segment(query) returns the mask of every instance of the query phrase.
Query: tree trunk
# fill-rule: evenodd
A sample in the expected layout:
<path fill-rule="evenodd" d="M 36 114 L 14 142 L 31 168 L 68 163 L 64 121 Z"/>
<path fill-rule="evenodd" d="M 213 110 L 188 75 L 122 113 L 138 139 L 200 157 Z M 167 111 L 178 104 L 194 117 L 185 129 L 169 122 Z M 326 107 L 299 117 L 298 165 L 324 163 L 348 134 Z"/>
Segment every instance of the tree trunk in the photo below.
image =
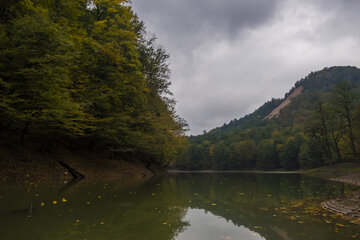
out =
<path fill-rule="evenodd" d="M 29 129 L 30 123 L 29 121 L 26 121 L 23 128 L 20 133 L 19 142 L 21 146 L 24 146 L 24 139 L 26 135 L 27 134 Z"/>
<path fill-rule="evenodd" d="M 334 144 L 334 148 L 336 155 L 337 153 L 338 161 L 341 162 L 342 162 L 342 158 L 340 150 L 338 145 L 339 139 L 337 136 L 336 138 L 334 133 L 332 133 L 332 136 Z"/>
<path fill-rule="evenodd" d="M 356 150 L 355 143 L 355 139 L 353 133 L 352 125 L 350 117 L 351 116 L 349 112 L 348 118 L 347 116 L 347 120 L 349 131 L 349 135 L 351 147 L 354 157 L 354 159 L 357 163 L 359 160 L 358 155 Z"/>
<path fill-rule="evenodd" d="M 61 165 L 68 170 L 69 170 L 70 174 L 72 175 L 74 179 L 81 179 L 85 178 L 85 176 L 73 168 L 68 165 L 62 161 L 58 161 L 60 165 Z"/>

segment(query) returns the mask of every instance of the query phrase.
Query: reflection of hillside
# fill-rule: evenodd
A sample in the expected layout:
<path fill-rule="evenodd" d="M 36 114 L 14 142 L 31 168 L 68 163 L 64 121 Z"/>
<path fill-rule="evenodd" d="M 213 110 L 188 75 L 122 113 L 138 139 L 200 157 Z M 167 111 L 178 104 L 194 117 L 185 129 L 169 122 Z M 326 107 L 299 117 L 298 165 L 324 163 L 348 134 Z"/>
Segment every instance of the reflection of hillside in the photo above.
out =
<path fill-rule="evenodd" d="M 166 190 L 167 186 L 161 186 L 155 183 L 148 183 L 142 186 L 123 187 L 115 184 L 99 183 L 89 183 L 85 181 L 63 193 L 59 193 L 57 188 L 46 186 L 42 189 L 34 189 L 27 193 L 23 191 L 9 192 L 5 193 L 6 201 L 0 202 L 0 225 L 1 239 L 14 240 L 22 239 L 35 240 L 43 239 L 64 240 L 68 239 L 109 240 L 117 239 L 126 240 L 145 240 L 150 239 L 171 240 L 186 227 L 187 223 L 182 221 L 188 206 L 177 200 L 174 194 Z M 26 209 L 31 201 L 35 208 L 32 218 L 26 218 L 27 211 L 22 215 L 11 214 L 13 206 L 12 202 L 17 203 L 14 209 Z M 40 207 L 41 203 L 45 203 L 45 207 Z M 19 195 L 24 199 L 19 202 Z M 56 204 L 52 204 L 54 200 L 58 200 Z M 62 202 L 62 198 L 66 199 L 66 202 Z M 17 228 L 21 231 L 13 231 Z M 163 195 L 164 189 L 167 193 Z"/>
<path fill-rule="evenodd" d="M 323 212 L 319 207 L 319 202 L 325 198 L 332 196 L 338 196 L 344 192 L 343 185 L 339 184 L 332 185 L 322 180 L 307 177 L 299 175 L 241 174 L 222 174 L 218 175 L 212 174 L 194 175 L 190 175 L 174 177 L 171 181 L 175 181 L 183 186 L 176 189 L 180 191 L 177 195 L 185 201 L 191 201 L 189 207 L 194 208 L 203 209 L 223 218 L 238 226 L 243 226 L 260 234 L 268 240 L 287 239 L 297 240 L 298 239 L 334 239 L 334 229 L 338 226 L 327 216 L 322 216 Z M 342 233 L 347 236 L 351 236 L 352 230 L 342 229 Z M 334 221 L 342 221 L 338 219 Z"/>
<path fill-rule="evenodd" d="M 293 240 L 350 239 L 355 230 L 360 233 L 360 226 L 339 227 L 348 224 L 338 219 L 333 219 L 328 216 L 323 216 L 318 204 L 325 199 L 334 198 L 344 193 L 345 189 L 342 184 L 338 184 L 294 174 L 290 175 L 256 174 L 213 174 L 179 174 L 153 180 L 142 185 L 125 186 L 118 183 L 90 183 L 85 181 L 71 187 L 64 192 L 59 193 L 59 188 L 47 185 L 42 187 L 30 188 L 29 192 L 13 189 L 1 189 L 0 214 L 0 226 L 1 238 L 9 240 L 22 239 L 37 240 L 48 239 L 61 240 L 71 239 L 105 240 L 119 239 L 124 240 L 141 239 L 172 240 L 189 225 L 184 218 L 188 209 L 202 209 L 226 220 L 237 226 L 243 226 L 251 231 L 258 233 L 268 240 L 289 239 Z M 31 218 L 27 218 L 27 212 L 15 214 L 16 210 L 28 208 L 30 202 L 35 207 Z M 57 203 L 53 204 L 54 199 Z"/>

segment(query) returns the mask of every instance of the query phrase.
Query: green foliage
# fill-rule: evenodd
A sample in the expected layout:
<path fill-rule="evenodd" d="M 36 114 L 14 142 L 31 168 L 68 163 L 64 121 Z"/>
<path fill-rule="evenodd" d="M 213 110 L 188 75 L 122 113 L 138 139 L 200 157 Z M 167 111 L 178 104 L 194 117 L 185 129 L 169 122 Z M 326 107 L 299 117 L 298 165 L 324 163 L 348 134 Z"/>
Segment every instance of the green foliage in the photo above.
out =
<path fill-rule="evenodd" d="M 185 122 L 177 116 L 174 110 L 174 100 L 170 99 L 168 55 L 164 49 L 155 45 L 155 38 L 146 41 L 147 33 L 143 24 L 134 13 L 126 0 L 43 0 L 37 1 L 24 0 L 20 1 L 7 1 L 0 5 L 2 16 L 0 24 L 0 90 L 1 94 L 0 115 L 2 119 L 2 128 L 20 133 L 21 143 L 30 128 L 34 135 L 47 135 L 52 134 L 74 138 L 82 137 L 94 143 L 99 143 L 116 152 L 129 154 L 133 156 L 166 164 L 176 156 L 186 142 L 184 135 Z"/>
<path fill-rule="evenodd" d="M 190 146 L 177 162 L 179 168 L 193 169 L 196 165 L 196 169 L 248 169 L 255 168 L 268 170 L 273 169 L 282 169 L 293 170 L 301 168 L 306 169 L 348 161 L 357 161 L 360 144 L 358 137 L 360 132 L 359 112 L 359 101 L 360 69 L 353 67 L 332 67 L 316 72 L 297 82 L 293 88 L 286 94 L 284 99 L 273 99 L 252 113 L 238 120 L 233 120 L 229 123 L 198 136 L 189 137 Z M 302 93 L 290 102 L 291 104 L 280 110 L 280 116 L 269 119 L 265 119 L 267 115 L 278 106 L 298 87 L 303 87 Z M 203 165 L 203 161 L 199 161 L 204 154 L 204 150 L 213 165 Z M 198 148 L 203 142 L 207 142 L 207 149 Z M 214 150 L 209 152 L 213 145 Z M 186 163 L 182 159 L 186 159 Z"/>
<path fill-rule="evenodd" d="M 263 139 L 265 140 L 261 140 L 258 146 L 258 150 L 257 167 L 261 169 L 273 169 L 279 166 L 279 162 L 278 153 L 276 150 L 276 145 L 273 139 Z"/>

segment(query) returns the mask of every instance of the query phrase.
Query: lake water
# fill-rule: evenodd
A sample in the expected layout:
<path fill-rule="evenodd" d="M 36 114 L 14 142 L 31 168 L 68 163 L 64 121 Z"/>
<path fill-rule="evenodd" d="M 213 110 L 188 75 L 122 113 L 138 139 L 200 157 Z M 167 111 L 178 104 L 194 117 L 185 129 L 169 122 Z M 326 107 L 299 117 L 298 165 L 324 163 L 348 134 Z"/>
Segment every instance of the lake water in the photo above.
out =
<path fill-rule="evenodd" d="M 0 186 L 0 239 L 7 240 L 73 240 L 140 240 L 144 239 L 157 240 L 295 240 L 331 240 L 360 239 L 360 226 L 344 220 L 321 209 L 320 204 L 323 200 L 335 198 L 351 190 L 350 186 L 297 174 L 223 173 L 183 173 L 152 180 L 143 184 L 127 184 L 114 181 L 104 182 L 89 182 L 85 180 L 69 185 L 62 183 L 27 183 L 23 186 L 4 184 Z"/>

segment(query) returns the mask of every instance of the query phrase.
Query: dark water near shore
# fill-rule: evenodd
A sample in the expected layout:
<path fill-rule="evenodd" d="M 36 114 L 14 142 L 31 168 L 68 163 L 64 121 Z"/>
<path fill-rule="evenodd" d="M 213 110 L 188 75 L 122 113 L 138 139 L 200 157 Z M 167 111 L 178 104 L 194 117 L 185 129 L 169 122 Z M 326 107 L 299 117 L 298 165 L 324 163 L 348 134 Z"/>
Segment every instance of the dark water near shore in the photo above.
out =
<path fill-rule="evenodd" d="M 320 208 L 320 202 L 327 199 L 335 198 L 351 190 L 350 186 L 296 174 L 224 173 L 182 173 L 169 176 L 142 184 L 129 185 L 115 181 L 107 182 L 94 182 L 82 181 L 69 187 L 62 183 L 28 183 L 24 186 L 0 185 L 0 239 L 9 240 L 22 239 L 33 240 L 65 240 L 69 239 L 90 240 L 113 240 L 117 239 L 132 240 L 150 239 L 159 240 L 219 240 L 223 239 L 240 240 L 313 240 L 329 240 L 360 239 L 360 226 L 331 215 Z"/>

